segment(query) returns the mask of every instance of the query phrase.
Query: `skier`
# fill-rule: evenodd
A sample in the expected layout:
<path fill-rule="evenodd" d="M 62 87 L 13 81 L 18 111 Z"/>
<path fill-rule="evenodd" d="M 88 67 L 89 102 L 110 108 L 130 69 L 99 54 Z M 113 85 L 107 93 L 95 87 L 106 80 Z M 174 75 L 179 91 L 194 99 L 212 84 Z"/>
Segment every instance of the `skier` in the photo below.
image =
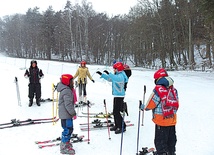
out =
<path fill-rule="evenodd" d="M 127 81 L 128 83 L 128 78 L 123 70 L 124 70 L 123 64 L 120 62 L 118 62 L 113 65 L 114 70 L 114 74 L 110 73 L 106 70 L 104 70 L 105 75 L 104 73 L 103 75 L 100 71 L 95 72 L 100 75 L 102 76 L 100 77 L 110 82 L 112 82 L 112 95 L 114 96 L 113 103 L 113 113 L 115 125 L 109 129 L 112 131 L 115 131 L 115 134 L 118 134 L 126 131 L 126 124 L 123 125 L 124 129 L 122 129 L 122 121 L 123 119 L 120 113 L 121 109 L 122 106 L 123 108 L 125 93 L 124 85 Z"/>
<path fill-rule="evenodd" d="M 122 65 L 124 66 L 124 71 L 126 75 L 129 79 L 130 76 L 131 78 L 132 72 L 130 68 L 127 64 Z M 126 91 L 128 82 L 126 82 L 124 86 L 125 91 Z"/>
<path fill-rule="evenodd" d="M 81 61 L 79 68 L 77 70 L 75 75 L 74 76 L 74 80 L 78 75 L 78 79 L 77 82 L 78 80 L 79 94 L 79 101 L 82 102 L 84 98 L 84 102 L 86 102 L 86 98 L 87 92 L 86 92 L 87 76 L 93 83 L 95 82 L 91 76 L 89 71 L 87 67 L 86 68 L 86 63 L 85 61 Z"/>
<path fill-rule="evenodd" d="M 28 93 L 29 101 L 29 107 L 31 107 L 33 103 L 33 100 L 35 94 L 36 99 L 36 103 L 39 107 L 40 106 L 41 94 L 41 86 L 40 79 L 44 77 L 44 75 L 41 69 L 39 69 L 37 65 L 37 61 L 36 60 L 32 60 L 30 64 L 30 67 L 28 71 L 27 69 L 24 75 L 27 78 L 29 78 L 29 95 Z"/>
<path fill-rule="evenodd" d="M 75 150 L 74 150 L 72 145 L 70 142 L 71 135 L 73 132 L 73 119 L 76 119 L 76 112 L 74 106 L 76 99 L 74 87 L 73 76 L 69 74 L 65 74 L 61 75 L 61 82 L 58 83 L 56 90 L 59 92 L 60 92 L 59 99 L 59 105 L 58 109 L 59 113 L 59 117 L 61 120 L 61 125 L 63 129 L 61 141 L 60 146 L 60 152 L 63 154 L 75 154 Z"/>
<path fill-rule="evenodd" d="M 147 102 L 146 107 L 143 103 L 140 110 L 152 110 L 153 114 L 153 121 L 155 124 L 155 139 L 154 141 L 156 149 L 156 155 L 175 155 L 176 148 L 175 147 L 177 139 L 176 136 L 176 132 L 175 127 L 177 120 L 176 111 L 177 113 L 179 103 L 177 90 L 173 87 L 173 83 L 174 83 L 173 79 L 168 76 L 168 74 L 165 69 L 161 68 L 154 73 L 154 77 L 155 81 L 154 81 L 156 85 L 153 91 L 153 92 Z"/>

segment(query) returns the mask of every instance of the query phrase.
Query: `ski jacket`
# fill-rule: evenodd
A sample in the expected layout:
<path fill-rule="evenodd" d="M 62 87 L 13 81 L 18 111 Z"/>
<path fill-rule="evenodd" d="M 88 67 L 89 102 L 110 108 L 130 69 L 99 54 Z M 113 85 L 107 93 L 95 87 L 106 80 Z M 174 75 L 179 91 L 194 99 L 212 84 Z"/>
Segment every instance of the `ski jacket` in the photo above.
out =
<path fill-rule="evenodd" d="M 76 114 L 76 112 L 74 106 L 74 97 L 72 91 L 69 86 L 67 86 L 63 84 L 61 83 L 62 82 L 58 83 L 57 87 L 57 91 L 60 92 L 59 99 L 58 108 L 59 114 L 59 118 L 62 119 L 69 119 L 73 118 Z"/>
<path fill-rule="evenodd" d="M 128 78 L 124 72 L 125 71 L 120 71 L 122 72 L 117 72 L 114 74 L 111 73 L 107 74 L 102 74 L 101 77 L 102 78 L 110 82 L 112 82 L 112 95 L 116 97 L 124 97 L 125 95 L 125 93 L 124 84 L 128 82 Z"/>
<path fill-rule="evenodd" d="M 169 77 L 162 77 L 156 82 L 156 86 L 153 91 L 149 98 L 145 107 L 145 110 L 152 110 L 153 115 L 153 119 L 152 119 L 154 123 L 160 126 L 172 126 L 176 125 L 177 121 L 177 113 L 176 115 L 177 110 L 174 110 L 173 116 L 168 118 L 165 118 L 163 114 L 163 110 L 162 105 L 165 104 L 160 101 L 162 101 L 160 96 L 161 96 L 160 92 L 156 90 L 158 89 L 156 88 L 160 88 L 160 90 L 166 90 L 164 89 L 171 87 L 169 86 L 173 86 L 174 81 Z M 178 94 L 176 89 L 174 88 L 176 94 L 177 100 L 178 98 Z"/>
<path fill-rule="evenodd" d="M 40 80 L 44 75 L 40 69 L 36 66 L 37 67 L 32 67 L 32 65 L 29 69 L 29 70 L 30 71 L 26 70 L 25 76 L 29 77 L 29 82 L 32 84 L 36 84 L 40 83 Z"/>
<path fill-rule="evenodd" d="M 80 83 L 85 84 L 87 83 L 87 75 L 91 81 L 92 80 L 94 79 L 92 78 L 87 67 L 82 67 L 80 66 L 76 72 L 75 76 L 74 74 L 74 80 L 78 75 L 78 80 L 77 80 L 79 85 Z"/>

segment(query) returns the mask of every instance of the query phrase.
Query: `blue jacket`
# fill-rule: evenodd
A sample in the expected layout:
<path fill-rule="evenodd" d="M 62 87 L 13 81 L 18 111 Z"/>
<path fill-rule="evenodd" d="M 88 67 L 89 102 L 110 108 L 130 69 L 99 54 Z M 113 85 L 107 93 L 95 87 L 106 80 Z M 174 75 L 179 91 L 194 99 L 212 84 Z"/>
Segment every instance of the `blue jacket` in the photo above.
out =
<path fill-rule="evenodd" d="M 127 81 L 128 83 L 128 78 L 125 73 L 126 72 L 122 71 L 120 72 L 116 72 L 116 74 L 108 73 L 110 74 L 102 74 L 101 77 L 102 78 L 110 82 L 112 82 L 112 95 L 114 95 L 116 97 L 124 97 L 125 95 L 125 91 L 124 86 Z"/>

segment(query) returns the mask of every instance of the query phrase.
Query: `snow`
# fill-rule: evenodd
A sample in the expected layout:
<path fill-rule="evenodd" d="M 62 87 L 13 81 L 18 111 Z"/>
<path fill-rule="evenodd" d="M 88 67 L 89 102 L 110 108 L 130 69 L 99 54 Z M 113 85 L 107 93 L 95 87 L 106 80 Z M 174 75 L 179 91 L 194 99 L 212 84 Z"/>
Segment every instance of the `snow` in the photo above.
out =
<path fill-rule="evenodd" d="M 178 122 L 176 127 L 177 135 L 177 143 L 176 147 L 178 155 L 189 155 L 214 154 L 213 144 L 214 134 L 213 135 L 214 124 L 212 119 L 214 118 L 214 105 L 212 99 L 214 92 L 213 88 L 214 84 L 214 73 L 187 71 L 168 71 L 169 75 L 175 80 L 175 86 L 178 90 L 180 102 L 180 107 L 178 113 Z M 45 102 L 39 107 L 34 104 L 32 107 L 28 107 L 28 79 L 25 79 L 23 75 L 26 67 L 28 68 L 31 60 L 20 59 L 16 58 L 11 58 L 0 55 L 0 66 L 1 70 L 0 85 L 1 86 L 0 93 L 1 96 L 0 111 L 1 116 L 0 123 L 10 122 L 13 118 L 24 120 L 29 118 L 33 119 L 40 118 L 48 118 L 52 117 L 52 102 Z M 51 123 L 4 129 L 0 129 L 0 155 L 12 155 L 17 154 L 30 155 L 60 155 L 59 146 L 49 148 L 39 149 L 34 142 L 38 140 L 44 140 L 57 138 L 61 135 L 62 129 L 59 121 L 55 126 Z M 153 79 L 154 70 L 148 70 L 143 68 L 133 69 L 128 85 L 125 100 L 128 104 L 129 116 L 125 116 L 125 120 L 129 120 L 135 125 L 132 127 L 128 127 L 123 137 L 123 147 L 122 154 L 127 155 L 136 154 L 137 148 L 138 115 L 139 100 L 143 100 L 143 88 L 145 84 L 147 88 L 145 98 L 147 100 L 154 86 Z M 109 139 L 108 130 L 89 131 L 90 145 L 86 142 L 78 143 L 73 144 L 76 154 L 82 155 L 84 154 L 101 155 L 116 155 L 120 154 L 121 139 L 121 135 L 114 134 L 114 132 L 110 132 L 111 141 Z M 106 69 L 112 72 L 112 67 L 107 66 L 87 65 L 88 68 L 96 83 L 92 83 L 89 79 L 87 86 L 87 99 L 95 104 L 90 108 L 90 112 L 105 112 L 103 101 L 106 98 L 108 112 L 112 112 L 112 105 L 111 84 L 99 78 L 99 75 L 95 74 L 97 70 L 102 71 Z M 57 83 L 61 74 L 66 73 L 74 75 L 79 64 L 57 62 L 37 60 L 39 69 L 42 69 L 45 75 L 41 81 L 42 85 L 42 98 L 52 98 L 52 83 Z M 154 124 L 151 120 L 152 116 L 150 111 L 144 113 L 144 126 L 140 126 L 139 150 L 143 147 L 154 147 Z M 74 133 L 88 137 L 88 132 L 80 130 L 79 123 L 87 122 L 87 118 L 79 117 L 74 121 Z M 16 88 L 14 81 L 15 76 L 18 77 L 18 82 L 20 89 L 21 101 L 22 107 L 18 106 Z M 78 114 L 82 116 L 82 112 L 87 112 L 87 108 L 78 109 Z"/>

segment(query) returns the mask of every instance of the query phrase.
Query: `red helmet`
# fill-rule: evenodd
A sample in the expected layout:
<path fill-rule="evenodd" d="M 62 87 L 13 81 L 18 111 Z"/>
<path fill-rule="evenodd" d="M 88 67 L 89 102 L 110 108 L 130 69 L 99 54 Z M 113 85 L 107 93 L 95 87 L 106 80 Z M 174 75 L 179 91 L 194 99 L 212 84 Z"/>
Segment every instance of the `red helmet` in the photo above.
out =
<path fill-rule="evenodd" d="M 154 73 L 154 78 L 155 80 L 158 79 L 162 77 L 164 77 L 168 76 L 168 75 L 167 71 L 163 68 L 162 68 L 158 70 Z"/>
<path fill-rule="evenodd" d="M 61 82 L 65 85 L 69 86 L 70 84 L 70 80 L 73 79 L 73 76 L 69 74 L 65 74 L 61 75 Z"/>
<path fill-rule="evenodd" d="M 86 61 L 82 60 L 80 64 L 82 65 L 82 64 L 86 65 Z"/>
<path fill-rule="evenodd" d="M 129 65 L 125 64 L 123 65 L 124 69 L 129 69 L 130 68 Z"/>
<path fill-rule="evenodd" d="M 123 71 L 124 69 L 123 63 L 121 62 L 116 62 L 113 66 L 113 68 L 118 70 L 119 71 Z"/>

